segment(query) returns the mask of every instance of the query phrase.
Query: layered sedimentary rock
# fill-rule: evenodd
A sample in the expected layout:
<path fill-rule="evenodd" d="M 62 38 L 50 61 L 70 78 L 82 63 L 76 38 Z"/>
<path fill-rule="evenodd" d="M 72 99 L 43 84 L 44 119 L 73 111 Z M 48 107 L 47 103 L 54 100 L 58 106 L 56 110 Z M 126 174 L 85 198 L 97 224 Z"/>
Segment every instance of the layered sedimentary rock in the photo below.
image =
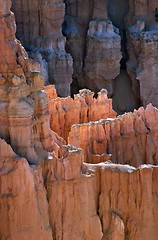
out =
<path fill-rule="evenodd" d="M 52 227 L 54 239 L 85 239 L 100 240 L 102 237 L 102 228 L 100 220 L 97 211 L 97 197 L 98 193 L 96 187 L 95 178 L 88 175 L 82 174 L 81 169 L 84 160 L 82 150 L 69 146 L 70 147 L 65 146 L 66 155 L 64 153 L 64 158 L 60 160 L 57 159 L 53 159 L 49 161 L 44 161 L 43 164 L 45 182 L 47 190 L 47 194 L 49 206 L 50 219 L 50 223 Z"/>
<path fill-rule="evenodd" d="M 29 239 L 52 240 L 52 233 L 51 228 L 49 223 L 48 206 L 41 168 L 38 166 L 34 166 L 30 167 L 27 160 L 23 158 L 18 157 L 13 151 L 10 145 L 7 144 L 4 140 L 0 139 L 0 182 L 1 186 L 0 191 L 0 237 L 2 240 L 7 239 L 15 239 L 19 240 L 22 239 L 26 240 Z"/>
<path fill-rule="evenodd" d="M 150 1 L 150 4 L 146 1 L 130 1 L 130 11 L 127 19 L 129 23 L 128 34 L 127 48 L 129 56 L 129 59 L 127 63 L 127 70 L 130 77 L 132 81 L 132 86 L 136 96 L 140 94 L 141 103 L 145 106 L 150 103 L 157 107 L 158 106 L 157 93 L 157 49 L 157 43 L 158 39 L 157 37 L 158 33 L 157 16 L 157 9 L 158 5 L 157 1 Z"/>
<path fill-rule="evenodd" d="M 128 239 L 132 240 L 133 239 L 137 240 L 142 239 L 150 239 L 155 240 L 157 233 L 156 221 L 155 220 L 157 209 L 156 207 L 158 198 L 154 196 L 157 194 L 157 188 L 154 181 L 151 179 L 157 179 L 157 167 L 147 166 L 142 166 L 138 169 L 134 169 L 130 167 L 126 166 L 113 166 L 113 164 L 110 166 L 102 166 L 101 171 L 101 192 L 99 200 L 99 211 L 103 226 L 104 239 L 119 240 Z M 149 208 L 150 202 L 153 202 L 153 209 Z M 146 223 L 146 219 L 151 219 L 151 222 Z"/>
<path fill-rule="evenodd" d="M 87 13 L 80 9 L 83 9 L 82 4 L 78 1 L 74 1 L 72 4 L 70 1 L 66 1 L 66 9 L 65 26 L 64 31 L 67 37 L 67 48 L 73 57 L 74 61 L 74 86 L 86 87 L 88 84 L 91 89 L 96 91 L 97 87 L 103 87 L 108 89 L 109 94 L 114 94 L 114 107 L 119 113 L 127 111 L 131 108 L 132 109 L 137 108 L 140 103 L 145 106 L 150 102 L 157 107 L 157 70 L 157 53 L 157 25 L 158 5 L 157 1 L 130 1 L 123 1 L 94 1 L 86 3 Z M 111 36 L 111 45 L 103 42 L 106 34 L 108 37 L 107 31 L 103 30 L 102 31 L 101 37 L 97 37 L 97 33 L 103 29 L 102 25 L 109 25 L 106 17 L 109 17 L 115 27 L 120 28 L 121 44 L 122 57 L 121 66 L 126 69 L 127 65 L 127 77 L 123 74 L 120 74 L 119 79 L 125 79 L 129 76 L 129 80 L 132 84 L 132 87 L 127 84 L 125 91 L 130 92 L 129 97 L 125 96 L 125 101 L 129 102 L 128 106 L 123 106 L 120 96 L 122 92 L 117 90 L 120 88 L 124 88 L 123 80 L 117 81 L 116 86 L 114 80 L 114 89 L 112 83 L 109 79 L 115 79 L 119 73 L 119 65 L 120 57 L 119 48 L 120 44 L 116 40 L 112 41 L 112 33 Z M 90 34 L 90 32 L 94 32 L 96 34 Z M 116 102 L 121 102 L 118 106 Z M 115 48 L 114 52 L 111 50 Z M 114 27 L 114 32 L 116 31 Z"/>
<path fill-rule="evenodd" d="M 1 38 L 0 45 L 2 55 L 0 64 L 1 80 L 0 93 L 1 91 L 0 102 L 0 137 L 6 140 L 11 146 L 7 144 L 4 140 L 0 140 L 0 182 L 1 186 L 0 193 L 0 238 L 3 239 L 42 239 L 53 239 L 51 229 L 49 223 L 48 205 L 45 188 L 43 183 L 42 170 L 39 166 L 34 166 L 30 167 L 29 163 L 38 165 L 41 159 L 48 159 L 48 152 L 52 152 L 51 155 L 55 153 L 58 157 L 59 147 L 57 144 L 58 140 L 64 143 L 57 135 L 50 130 L 49 122 L 48 99 L 46 93 L 42 90 L 44 83 L 38 72 L 31 72 L 29 68 L 28 58 L 24 49 L 15 37 L 15 26 L 14 15 L 10 11 L 10 1 L 0 1 L 0 12 L 1 16 L 0 21 L 1 29 L 0 34 Z M 4 48 L 6 52 L 2 52 Z M 13 147 L 15 154 L 11 147 Z"/>
<path fill-rule="evenodd" d="M 65 4 L 61 1 L 33 1 L 35 2 L 14 0 L 12 10 L 15 12 L 17 24 L 17 36 L 29 50 L 29 55 L 32 60 L 39 63 L 38 67 L 33 61 L 32 65 L 38 69 L 44 78 L 47 85 L 48 80 L 55 85 L 60 96 L 66 96 L 70 95 L 70 86 L 73 74 L 72 93 L 77 93 L 80 88 L 88 88 L 97 93 L 102 88 L 107 88 L 109 96 L 114 96 L 114 107 L 119 114 L 139 107 L 141 103 L 145 106 L 150 102 L 157 107 L 157 89 L 156 85 L 157 81 L 157 58 L 155 52 L 157 52 L 157 24 L 158 6 L 156 1 L 127 1 L 123 0 L 119 1 L 112 0 L 86 1 L 82 2 L 77 0 L 73 1 L 65 0 Z M 117 90 L 122 88 L 124 93 L 126 89 L 129 94 L 124 96 L 127 105 L 122 102 L 122 91 Z M 65 40 L 66 42 L 66 48 L 73 58 L 74 63 L 72 72 L 72 58 L 65 51 Z M 67 40 L 62 36 L 62 26 L 63 32 Z M 150 77 L 151 85 L 147 84 Z M 127 80 L 130 84 L 124 84 Z M 122 75 L 122 70 L 126 72 Z"/>
<path fill-rule="evenodd" d="M 84 84 L 88 89 L 88 87 L 92 90 L 96 92 L 103 88 L 107 89 L 109 95 L 112 95 L 113 91 L 113 80 L 119 75 L 120 71 L 120 61 L 122 57 L 120 50 L 121 40 L 120 36 L 118 34 L 117 30 L 115 31 L 111 21 L 102 21 L 94 20 L 89 23 L 89 28 L 87 36 L 87 46 L 85 59 L 84 66 Z"/>
<path fill-rule="evenodd" d="M 156 9 L 158 6 L 158 2 L 156 0 L 152 0 L 149 2 L 145 0 L 129 0 L 129 4 L 130 10 L 127 17 L 127 21 L 130 25 L 134 25 L 136 22 L 136 20 L 144 20 L 146 22 L 147 28 L 150 27 L 155 24 L 155 17 Z"/>
<path fill-rule="evenodd" d="M 72 81 L 72 59 L 70 55 L 65 52 L 65 39 L 62 34 L 62 24 L 65 12 L 65 6 L 63 1 L 50 0 L 48 1 L 25 1 L 13 0 L 12 8 L 16 16 L 17 28 L 17 37 L 21 40 L 25 47 L 29 50 L 29 54 L 32 59 L 40 64 L 40 71 L 46 81 L 49 80 L 49 82 L 54 84 L 60 96 L 66 96 L 70 95 L 70 85 Z"/>
<path fill-rule="evenodd" d="M 113 111 L 112 106 L 112 100 L 107 98 L 107 91 L 103 89 L 99 92 L 97 98 L 94 97 L 94 93 L 89 90 L 86 89 L 80 90 L 80 94 L 74 95 L 74 99 L 70 98 L 71 97 L 63 98 L 54 98 L 54 89 L 55 88 L 47 86 L 49 87 L 45 87 L 45 89 L 48 94 L 50 99 L 49 103 L 50 117 L 51 115 L 50 122 L 51 129 L 57 133 L 63 138 L 67 141 L 68 137 L 72 124 L 86 123 L 91 121 L 95 121 L 101 119 L 105 119 L 109 117 L 111 118 L 115 118 L 117 113 Z"/>
<path fill-rule="evenodd" d="M 83 156 L 80 149 L 71 148 L 69 151 L 69 157 L 62 160 L 62 162 L 55 159 L 45 162 L 43 167 L 45 182 L 48 194 L 50 221 L 53 231 L 53 235 L 55 239 L 78 239 L 97 240 L 106 239 L 115 240 L 134 239 L 138 240 L 142 238 L 146 240 L 150 239 L 155 240 L 158 232 L 157 227 L 157 201 L 158 203 L 157 193 L 158 189 L 156 183 L 158 176 L 158 171 L 156 166 L 144 165 L 137 169 L 127 165 L 114 164 L 110 163 L 90 164 L 82 164 Z M 147 207 L 152 205 L 152 207 Z"/>
<path fill-rule="evenodd" d="M 157 234 L 157 206 L 158 196 L 156 183 L 158 176 L 157 167 L 149 166 L 143 166 L 138 169 L 133 167 L 113 164 L 83 164 L 83 155 L 81 149 L 76 149 L 72 147 L 65 148 L 65 155 L 63 159 L 58 160 L 50 156 L 49 161 L 43 161 L 42 165 L 45 184 L 47 191 L 48 205 L 47 202 L 40 167 L 30 167 L 25 159 L 17 158 L 11 148 L 1 139 L 0 157 L 3 164 L 0 171 L 1 189 L 1 214 L 0 229 L 1 239 L 8 237 L 11 239 L 27 239 L 28 237 L 33 240 L 37 238 L 42 240 L 45 239 L 68 239 L 72 237 L 75 239 L 99 240 L 108 238 L 112 240 L 135 239 L 156 240 Z M 49 211 L 50 223 L 52 230 L 52 236 L 49 225 L 47 208 Z"/>
<path fill-rule="evenodd" d="M 135 91 L 135 94 L 139 94 L 138 83 L 139 80 L 140 90 L 140 98 L 142 102 L 143 105 L 145 106 L 150 103 L 157 107 L 158 106 L 157 91 L 158 91 L 157 86 L 157 45 L 158 37 L 157 39 L 158 33 L 158 26 L 156 25 L 154 26 L 150 29 L 144 32 L 145 22 L 141 21 L 139 21 L 135 27 L 131 27 L 129 30 L 129 54 L 130 58 L 128 62 L 127 63 L 128 70 L 131 77 L 133 83 L 133 87 Z M 137 27 L 140 26 L 140 28 Z"/>
<path fill-rule="evenodd" d="M 84 151 L 85 157 L 85 161 L 95 163 L 100 155 L 102 155 L 102 159 L 112 160 L 112 162 L 117 163 L 128 164 L 137 167 L 142 164 L 158 164 L 158 160 L 157 153 L 158 155 L 157 142 L 157 131 L 156 122 L 155 122 L 158 117 L 158 110 L 151 105 L 148 105 L 146 109 L 141 108 L 133 113 L 129 113 L 114 119 L 101 120 L 96 122 L 92 122 L 85 124 L 73 125 L 71 131 L 69 135 L 69 143 L 77 147 L 81 147 Z"/>
<path fill-rule="evenodd" d="M 74 89 L 76 83 L 81 88 L 87 87 L 96 92 L 103 88 L 107 89 L 110 96 L 113 92 L 113 80 L 119 75 L 120 69 L 120 61 L 122 57 L 120 50 L 121 48 L 121 40 L 118 29 L 114 28 L 111 22 L 107 18 L 107 1 L 94 1 L 90 2 L 88 1 L 84 2 L 84 7 L 80 1 L 74 1 L 72 4 L 71 1 L 65 1 L 66 3 L 67 9 L 64 26 L 63 30 L 67 38 L 67 49 L 71 54 L 74 60 Z"/>
<path fill-rule="evenodd" d="M 24 239 L 57 240 L 102 240 L 106 239 L 115 240 L 157 240 L 158 230 L 158 212 L 157 208 L 158 200 L 158 190 L 157 186 L 158 174 L 158 149 L 157 145 L 158 137 L 157 121 L 158 117 L 158 110 L 150 104 L 146 109 L 143 108 L 116 118 L 116 114 L 112 109 L 112 102 L 107 97 L 107 90 L 102 90 L 96 95 L 90 91 L 83 90 L 73 98 L 59 99 L 55 90 L 51 85 L 43 88 L 44 82 L 36 69 L 41 67 L 34 62 L 29 61 L 26 52 L 19 42 L 15 37 L 15 25 L 14 16 L 10 11 L 10 0 L 0 0 L 0 75 L 0 198 L 0 239 L 20 240 Z M 95 1 L 95 11 L 90 8 L 93 13 L 87 20 L 87 24 L 93 18 L 97 18 L 98 14 L 104 18 L 104 2 Z M 76 145 L 62 145 L 66 142 L 50 129 L 50 122 L 52 128 L 67 140 L 68 133 L 69 133 L 69 143 Z M 72 126 L 70 134 L 70 128 L 73 123 L 81 123 Z M 90 3 L 86 0 L 85 5 Z M 84 10 L 83 15 L 88 13 Z M 72 7 L 75 2 L 71 2 Z"/>
<path fill-rule="evenodd" d="M 11 144 L 15 152 L 21 156 L 27 158 L 32 163 L 36 163 L 48 155 L 46 151 L 50 152 L 56 149 L 56 151 L 58 146 L 56 143 L 61 141 L 56 134 L 50 131 L 49 121 L 48 100 L 46 93 L 42 90 L 44 85 L 44 81 L 38 72 L 31 72 L 29 66 L 27 53 L 26 52 L 20 43 L 15 37 L 15 22 L 13 13 L 10 12 L 10 8 L 11 2 L 9 1 L 1 1 L 1 13 L 0 23 L 1 27 L 0 34 L 0 48 L 5 50 L 5 52 L 1 51 L 0 70 L 1 75 L 0 86 L 0 137 L 4 139 Z"/>

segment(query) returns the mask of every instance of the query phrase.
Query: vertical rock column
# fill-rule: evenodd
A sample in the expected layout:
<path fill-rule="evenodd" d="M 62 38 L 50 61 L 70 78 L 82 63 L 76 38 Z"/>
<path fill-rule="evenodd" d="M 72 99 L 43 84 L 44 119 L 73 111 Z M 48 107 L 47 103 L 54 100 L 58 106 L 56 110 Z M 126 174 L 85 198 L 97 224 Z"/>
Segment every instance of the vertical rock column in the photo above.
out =
<path fill-rule="evenodd" d="M 158 37 L 158 26 L 156 18 L 156 8 L 158 8 L 158 4 L 154 0 L 149 2 L 144 0 L 145 1 L 133 1 L 135 2 L 130 1 L 130 12 L 127 21 L 129 25 L 133 25 L 128 29 L 128 49 L 129 59 L 127 63 L 127 70 L 129 75 L 132 80 L 132 86 L 135 94 L 138 94 L 139 88 L 140 84 L 140 98 L 143 105 L 146 106 L 150 103 L 157 107 L 158 106 L 157 93 L 158 95 L 157 80 L 157 55 L 158 47 L 157 49 Z"/>
<path fill-rule="evenodd" d="M 29 66 L 28 57 L 24 49 L 15 37 L 15 32 L 16 28 L 14 14 L 10 11 L 11 1 L 7 0 L 8 1 L 0 0 L 0 7 L 0 110 L 0 137 L 6 140 L 12 146 L 14 151 L 21 156 L 26 158 L 30 163 L 37 164 L 38 160 L 45 158 L 48 153 L 45 151 L 53 152 L 53 134 L 50 129 L 49 124 L 48 99 L 45 92 L 41 90 L 43 88 L 44 82 L 38 72 L 31 72 Z"/>
<path fill-rule="evenodd" d="M 90 21 L 89 28 L 87 36 L 87 50 L 85 60 L 84 73 L 85 81 L 85 85 L 91 89 L 96 92 L 103 88 L 107 89 L 109 95 L 112 95 L 113 91 L 113 80 L 119 75 L 120 71 L 120 61 L 122 57 L 120 49 L 121 49 L 121 40 L 120 36 L 116 32 L 110 20 L 101 20 L 97 19 Z"/>
<path fill-rule="evenodd" d="M 48 78 L 50 83 L 54 84 L 56 88 L 59 95 L 65 97 L 70 95 L 70 85 L 72 81 L 72 59 L 70 55 L 65 52 L 65 39 L 62 34 L 62 24 L 65 12 L 65 4 L 61 1 L 52 0 L 46 1 L 39 1 L 35 0 L 33 3 L 29 0 L 25 1 L 13 0 L 13 6 L 12 8 L 14 12 L 16 17 L 17 27 L 17 35 L 19 39 L 21 39 L 24 44 L 30 51 L 30 57 L 35 61 L 40 62 L 40 68 L 41 72 L 47 81 L 47 74 L 44 72 L 48 71 Z"/>
<path fill-rule="evenodd" d="M 94 0 L 94 6 L 93 11 L 92 20 L 89 24 L 89 29 L 87 35 L 87 48 L 85 60 L 84 73 L 85 77 L 86 87 L 90 87 L 93 91 L 97 91 L 103 88 L 107 89 L 109 95 L 113 94 L 113 85 L 112 80 L 118 76 L 120 72 L 120 61 L 122 57 L 120 52 L 121 46 L 121 38 L 115 30 L 112 22 L 108 20 L 107 7 L 107 1 L 103 0 L 97 1 Z"/>
<path fill-rule="evenodd" d="M 121 39 L 116 28 L 113 27 L 112 23 L 108 20 L 107 7 L 107 1 L 102 0 L 96 1 L 86 1 L 84 7 L 80 1 L 76 1 L 72 2 L 67 0 L 66 3 L 66 15 L 65 19 L 64 32 L 67 38 L 67 49 L 71 54 L 73 58 L 74 62 L 74 91 L 77 85 L 78 88 L 87 88 L 93 91 L 97 92 L 103 88 L 107 88 L 109 95 L 112 95 L 113 91 L 112 83 L 115 78 L 119 75 L 120 71 L 120 61 L 122 57 L 120 52 L 121 46 Z"/>

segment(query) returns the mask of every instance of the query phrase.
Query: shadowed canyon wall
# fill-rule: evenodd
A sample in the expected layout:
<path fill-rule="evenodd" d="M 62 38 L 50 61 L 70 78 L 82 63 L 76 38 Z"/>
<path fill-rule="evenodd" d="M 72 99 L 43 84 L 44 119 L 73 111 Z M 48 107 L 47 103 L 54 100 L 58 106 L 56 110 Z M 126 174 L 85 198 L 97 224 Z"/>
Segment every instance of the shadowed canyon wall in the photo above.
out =
<path fill-rule="evenodd" d="M 71 79 L 67 76 L 72 74 L 72 58 L 65 51 L 61 25 L 64 15 L 64 5 L 62 1 L 13 1 L 12 9 L 16 12 L 16 18 L 18 23 L 17 34 L 29 51 L 30 60 L 26 51 L 19 41 L 15 38 L 16 27 L 14 15 L 10 10 L 11 0 L 0 0 L 0 150 L 0 240 L 7 240 L 105 240 L 157 240 L 158 232 L 158 166 L 158 129 L 157 125 L 158 109 L 149 104 L 146 108 L 142 107 L 132 113 L 128 113 L 117 117 L 115 112 L 112 108 L 112 100 L 108 98 L 107 90 L 103 89 L 97 94 L 89 90 L 82 90 L 72 98 L 59 98 L 53 86 L 44 86 L 44 78 L 49 73 L 59 77 L 58 72 L 66 77 L 61 81 L 52 79 L 60 95 L 68 95 Z M 124 35 L 120 33 L 108 18 L 107 5 L 111 9 L 110 3 L 103 1 L 66 1 L 66 10 L 65 23 L 72 24 L 70 28 L 71 32 L 67 36 L 67 46 L 70 50 L 75 49 L 80 54 L 72 56 L 74 61 L 74 79 L 83 85 L 85 80 L 94 86 L 94 74 L 96 78 L 95 92 L 104 86 L 112 96 L 114 77 L 117 84 L 117 95 L 121 91 L 119 82 L 122 77 L 131 81 L 129 85 L 135 95 L 139 93 L 144 106 L 152 99 L 156 102 L 156 74 L 157 44 L 155 18 L 156 1 L 129 1 L 129 12 L 123 27 L 126 31 L 127 42 L 124 41 Z M 117 109 L 123 112 L 130 104 L 125 97 L 121 103 L 114 92 Z M 124 57 L 121 63 L 121 74 L 120 72 L 121 46 L 128 58 Z M 118 1 L 113 2 L 113 6 L 118 6 Z M 112 10 L 109 10 L 113 21 Z M 83 82 L 79 82 L 81 74 Z M 149 73 L 152 67 L 153 73 Z M 151 16 L 150 21 L 147 14 Z"/>
<path fill-rule="evenodd" d="M 62 23 L 64 18 L 65 10 L 65 6 L 63 1 L 49 0 L 51 1 L 40 1 L 36 0 L 32 2 L 31 0 L 27 1 L 13 0 L 12 9 L 16 16 L 17 24 L 17 36 L 29 51 L 30 58 L 34 61 L 39 62 L 39 70 L 44 78 L 46 83 L 49 82 L 55 84 L 56 88 L 60 96 L 66 96 L 70 95 L 70 85 L 72 81 L 72 59 L 70 55 L 65 52 L 65 39 L 62 34 Z"/>
<path fill-rule="evenodd" d="M 68 0 L 65 21 L 65 27 L 63 30 L 67 38 L 67 49 L 73 57 L 74 61 L 74 87 L 77 81 L 79 87 L 88 87 L 95 91 L 103 87 L 107 89 L 110 95 L 113 94 L 114 106 L 118 113 L 131 110 L 138 107 L 140 103 L 145 106 L 151 102 L 157 107 L 157 97 L 155 83 L 157 82 L 156 63 L 157 62 L 156 57 L 152 51 L 156 52 L 156 37 L 157 31 L 156 16 L 157 1 L 128 1 L 120 1 L 115 0 L 111 1 L 99 1 L 102 6 L 100 8 L 95 5 L 95 0 L 93 4 L 93 9 L 96 13 L 94 18 L 93 11 L 86 15 L 91 16 L 89 24 L 85 24 L 82 12 L 78 6 L 82 5 L 79 0 L 72 3 Z M 117 37 L 113 38 L 113 33 L 107 34 L 105 27 L 101 29 L 101 24 L 109 21 L 107 17 L 112 21 L 114 27 L 110 26 L 117 34 L 121 36 L 121 44 Z M 83 54 L 79 57 L 78 52 L 72 45 L 77 45 L 82 50 Z M 76 8 L 78 9 L 78 13 L 76 16 L 71 9 Z M 95 25 L 93 30 L 94 34 L 90 34 L 92 25 Z M 117 55 L 121 49 L 122 56 Z M 98 43 L 100 46 L 96 46 L 98 41 L 104 43 Z M 121 61 L 121 71 L 119 64 L 120 59 Z M 124 101 L 119 97 L 123 95 Z M 127 91 L 127 96 L 123 93 Z M 91 24 L 97 21 L 97 24 Z M 105 42 L 109 40 L 109 44 Z M 150 85 L 148 79 L 150 78 Z M 115 42 L 114 47 L 112 44 Z M 154 65 L 149 64 L 152 62 Z M 91 69 L 87 66 L 90 65 Z M 98 36 L 98 30 L 100 33 Z M 94 47 L 92 44 L 94 41 Z"/>
<path fill-rule="evenodd" d="M 67 49 L 73 57 L 74 61 L 74 88 L 77 81 L 77 83 L 80 88 L 89 88 L 96 92 L 103 88 L 107 88 L 109 95 L 113 94 L 113 80 L 119 75 L 120 67 L 120 61 L 122 57 L 120 52 L 121 44 L 121 39 L 119 35 L 119 30 L 113 27 L 112 23 L 108 18 L 107 5 L 107 1 L 86 1 L 86 8 L 85 3 L 81 3 L 81 1 L 74 1 L 72 4 L 70 1 L 66 1 L 66 13 L 63 31 L 67 39 Z"/>
<path fill-rule="evenodd" d="M 127 1 L 109 0 L 91 1 L 83 1 L 75 0 L 73 1 L 65 0 L 65 4 L 61 1 L 34 1 L 33 5 L 30 1 L 24 1 L 13 0 L 13 10 L 16 16 L 17 28 L 17 36 L 29 51 L 29 55 L 33 61 L 38 62 L 38 66 L 32 63 L 36 69 L 40 71 L 46 82 L 54 83 L 60 96 L 68 96 L 70 93 L 70 83 L 72 93 L 77 93 L 79 89 L 86 88 L 90 89 L 96 93 L 103 88 L 107 89 L 109 96 L 113 96 L 113 107 L 118 113 L 122 113 L 133 110 L 141 105 L 146 106 L 151 102 L 154 106 L 158 106 L 156 89 L 157 79 L 157 57 L 153 54 L 157 51 L 156 47 L 157 25 L 157 11 L 158 5 L 157 1 Z M 62 27 L 63 33 L 67 40 L 62 36 Z M 65 52 L 65 42 L 67 53 Z M 150 77 L 150 85 L 148 80 Z"/>

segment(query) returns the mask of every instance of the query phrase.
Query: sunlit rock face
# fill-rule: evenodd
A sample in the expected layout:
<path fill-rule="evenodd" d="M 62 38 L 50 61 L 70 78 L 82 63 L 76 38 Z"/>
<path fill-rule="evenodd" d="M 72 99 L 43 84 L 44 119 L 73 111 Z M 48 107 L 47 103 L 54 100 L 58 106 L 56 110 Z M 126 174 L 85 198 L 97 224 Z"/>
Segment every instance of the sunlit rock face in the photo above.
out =
<path fill-rule="evenodd" d="M 79 124 L 73 125 L 69 134 L 69 143 L 77 147 L 84 149 L 85 157 L 85 161 L 92 163 L 95 163 L 95 159 L 105 159 L 111 160 L 115 163 L 128 164 L 137 167 L 142 164 L 158 164 L 157 133 L 158 135 L 156 124 L 155 122 L 158 117 L 158 110 L 151 105 L 148 105 L 146 109 L 141 108 L 133 113 L 128 113 L 118 117 L 114 119 L 110 118 L 103 120 L 92 122 L 85 124 Z"/>
<path fill-rule="evenodd" d="M 141 107 L 133 112 L 118 117 L 112 107 L 112 100 L 108 98 L 107 89 L 102 89 L 98 94 L 86 89 L 82 90 L 72 98 L 59 98 L 54 87 L 49 85 L 44 87 L 44 81 L 39 72 L 46 77 L 47 63 L 39 51 L 40 44 L 48 46 L 51 41 L 48 36 L 52 28 L 62 38 L 60 25 L 64 7 L 61 1 L 50 4 L 50 2 L 37 2 L 43 6 L 41 11 L 48 17 L 43 20 L 47 29 L 43 29 L 43 37 L 35 39 L 35 43 L 39 43 L 37 52 L 31 51 L 32 60 L 28 59 L 27 53 L 15 36 L 16 28 L 14 14 L 10 12 L 11 2 L 7 0 L 0 0 L 0 121 L 0 239 L 5 240 L 37 240 L 108 240 L 157 240 L 158 232 L 158 190 L 157 186 L 158 176 L 158 149 L 157 145 L 158 137 L 157 121 L 158 117 L 158 109 L 150 104 L 145 108 Z M 84 20 L 80 26 L 87 24 L 85 39 L 88 44 L 83 70 L 88 82 L 91 78 L 89 61 L 92 60 L 93 67 L 96 72 L 96 63 L 90 46 L 101 48 L 99 54 L 104 51 L 104 60 L 108 61 L 106 76 L 106 81 L 117 73 L 120 54 L 114 46 L 120 44 L 122 36 L 107 17 L 105 1 L 70 1 L 66 2 L 67 11 L 76 18 L 77 14 Z M 149 71 L 151 66 L 149 62 L 156 58 L 154 51 L 156 44 L 156 27 L 146 21 L 148 15 L 143 15 L 145 19 L 130 18 L 130 12 L 127 19 L 128 43 L 127 50 L 129 54 L 127 69 L 122 69 L 116 80 L 117 84 L 121 77 L 127 79 L 132 78 L 133 93 L 139 92 L 145 106 L 148 102 L 145 96 L 152 87 L 146 84 L 146 79 L 143 75 L 147 65 Z M 34 8 L 36 2 L 23 1 L 23 7 L 31 9 L 31 3 Z M 125 97 L 121 96 L 124 105 L 119 104 L 123 113 L 128 105 Z M 47 21 L 53 12 L 52 18 L 59 19 L 56 25 Z M 112 53 L 114 58 L 112 60 L 113 72 L 108 58 Z M 140 88 L 135 84 L 135 80 L 141 81 Z M 53 6 L 58 7 L 59 12 L 51 10 Z M 152 74 L 152 83 L 157 80 Z M 118 1 L 113 1 L 114 5 L 118 7 Z M 148 100 L 153 95 L 151 90 Z M 141 6 L 135 2 L 135 7 Z M 83 8 L 89 6 L 88 11 Z M 62 40 L 59 46 L 63 47 Z M 117 58 L 116 65 L 113 60 Z M 117 104 L 117 98 L 115 94 L 115 101 Z M 139 61 L 135 61 L 137 55 Z M 151 52 L 152 58 L 148 57 Z M 21 2 L 17 2 L 21 7 Z M 25 17 L 25 22 L 29 19 Z M 131 4 L 130 11 L 133 9 Z M 78 8 L 75 7 L 78 2 Z"/>
<path fill-rule="evenodd" d="M 71 97 L 63 98 L 55 98 L 54 95 L 54 88 L 52 87 L 46 87 L 45 89 L 49 96 L 50 102 L 49 100 L 50 119 L 50 123 L 51 129 L 57 133 L 63 138 L 64 138 L 67 142 L 69 133 L 73 124 L 87 123 L 88 122 L 97 120 L 102 119 L 110 118 L 114 118 L 116 117 L 116 113 L 112 108 L 112 100 L 107 98 L 107 92 L 104 88 L 98 93 L 98 97 L 94 99 L 94 92 L 90 92 L 92 91 L 86 89 L 80 90 L 80 94 L 74 95 L 74 99 L 70 98 Z"/>
<path fill-rule="evenodd" d="M 15 37 L 15 32 L 16 28 L 15 24 L 14 15 L 10 10 L 10 1 L 1 1 L 1 11 L 0 26 L 1 24 L 0 33 L 0 48 L 2 49 L 1 53 L 0 68 L 0 110 L 1 108 L 0 117 L 0 137 L 4 139 L 11 144 L 13 148 L 19 155 L 28 159 L 30 163 L 37 163 L 40 158 L 47 156 L 47 151 L 52 151 L 54 147 L 54 138 L 56 135 L 50 131 L 49 122 L 48 102 L 48 98 L 46 94 L 43 90 L 44 82 L 42 78 L 39 74 L 39 72 L 32 72 L 29 67 L 28 55 L 20 43 Z M 5 52 L 2 50 L 5 49 Z"/>
<path fill-rule="evenodd" d="M 4 140 L 0 139 L 0 181 L 1 185 L 0 194 L 0 233 L 1 239 L 29 239 L 52 240 L 52 231 L 49 223 L 48 206 L 41 168 L 38 166 L 34 166 L 30 167 L 27 160 L 25 158 L 21 158 L 15 154 L 10 145 L 7 144 Z"/>

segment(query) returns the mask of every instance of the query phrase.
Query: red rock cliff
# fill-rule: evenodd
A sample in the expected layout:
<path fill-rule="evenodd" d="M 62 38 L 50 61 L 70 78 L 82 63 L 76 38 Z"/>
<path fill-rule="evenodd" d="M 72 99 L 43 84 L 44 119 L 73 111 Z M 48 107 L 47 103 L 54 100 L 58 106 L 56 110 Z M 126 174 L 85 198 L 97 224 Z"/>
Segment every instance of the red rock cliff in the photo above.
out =
<path fill-rule="evenodd" d="M 91 91 L 83 90 L 72 99 L 68 98 L 63 99 L 57 98 L 55 90 L 51 87 L 44 87 L 44 81 L 40 75 L 29 62 L 27 53 L 15 36 L 15 25 L 14 14 L 10 12 L 11 2 L 7 0 L 0 0 L 0 94 L 0 203 L 0 239 L 19 240 L 53 240 L 102 240 L 106 239 L 115 240 L 157 240 L 158 232 L 158 219 L 157 215 L 158 193 L 157 183 L 158 179 L 157 129 L 158 109 L 149 104 L 146 108 L 142 108 L 118 117 L 112 109 L 112 101 L 107 98 L 107 92 L 103 89 L 96 98 Z M 95 5 L 91 7 L 92 18 L 96 18 L 98 14 L 107 13 L 102 1 L 94 1 Z M 75 10 L 73 2 L 67 1 L 67 8 L 73 15 Z M 69 134 L 69 143 L 74 145 L 64 145 Z M 60 1 L 54 4 L 59 7 L 63 6 Z M 105 25 L 109 24 L 111 30 L 111 23 L 103 19 Z M 87 13 L 83 11 L 83 16 L 86 22 Z M 96 39 L 90 39 L 92 46 Z M 57 135 L 58 132 L 65 140 Z M 83 7 L 81 2 L 78 6 Z M 103 42 L 108 38 L 103 38 Z M 112 49 L 110 44 L 110 54 Z M 51 128 L 57 132 L 53 132 Z"/>

